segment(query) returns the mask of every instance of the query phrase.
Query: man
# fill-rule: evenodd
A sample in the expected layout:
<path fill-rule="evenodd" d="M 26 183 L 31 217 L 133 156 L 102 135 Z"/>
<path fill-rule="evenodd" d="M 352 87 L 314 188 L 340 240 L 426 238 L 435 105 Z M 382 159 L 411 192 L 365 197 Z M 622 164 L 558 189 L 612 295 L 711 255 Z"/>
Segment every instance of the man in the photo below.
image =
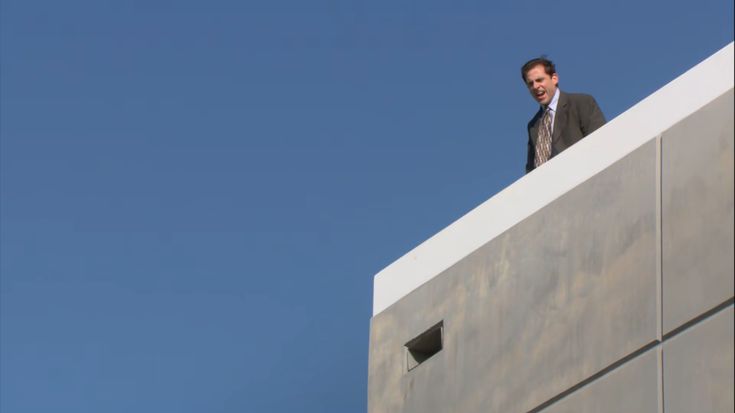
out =
<path fill-rule="evenodd" d="M 541 106 L 539 110 L 528 124 L 528 154 L 526 168 L 527 173 L 539 166 L 605 124 L 605 119 L 593 96 L 582 94 L 563 93 L 558 87 L 558 76 L 553 63 L 544 57 L 529 60 L 521 69 L 522 77 L 531 95 Z"/>

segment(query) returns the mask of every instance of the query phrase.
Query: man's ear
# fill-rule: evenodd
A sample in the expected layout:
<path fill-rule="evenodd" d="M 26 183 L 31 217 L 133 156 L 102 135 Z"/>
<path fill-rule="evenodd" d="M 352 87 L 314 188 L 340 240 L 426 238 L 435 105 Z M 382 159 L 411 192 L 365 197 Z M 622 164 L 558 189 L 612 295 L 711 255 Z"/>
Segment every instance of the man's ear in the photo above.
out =
<path fill-rule="evenodd" d="M 557 84 L 558 86 L 558 81 L 559 81 L 557 73 L 554 73 L 551 77 L 551 79 L 556 87 Z"/>

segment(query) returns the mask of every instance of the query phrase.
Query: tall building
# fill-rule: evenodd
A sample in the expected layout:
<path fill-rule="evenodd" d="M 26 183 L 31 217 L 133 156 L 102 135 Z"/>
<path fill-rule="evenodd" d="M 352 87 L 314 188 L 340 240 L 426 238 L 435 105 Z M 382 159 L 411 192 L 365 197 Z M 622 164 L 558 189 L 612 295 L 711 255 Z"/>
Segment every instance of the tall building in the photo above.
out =
<path fill-rule="evenodd" d="M 368 407 L 369 413 L 616 412 L 733 412 L 734 147 L 733 48 L 732 43 L 533 172 L 512 184 L 375 275 L 374 306 L 370 337 Z"/>

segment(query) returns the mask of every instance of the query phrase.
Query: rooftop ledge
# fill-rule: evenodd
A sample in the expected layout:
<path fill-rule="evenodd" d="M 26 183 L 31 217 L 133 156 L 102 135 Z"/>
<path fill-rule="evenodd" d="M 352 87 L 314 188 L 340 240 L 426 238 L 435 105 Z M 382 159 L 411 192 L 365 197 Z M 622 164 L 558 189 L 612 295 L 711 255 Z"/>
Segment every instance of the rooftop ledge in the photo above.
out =
<path fill-rule="evenodd" d="M 495 195 L 379 272 L 374 279 L 373 316 L 378 314 L 406 295 L 505 231 L 578 185 L 606 168 L 716 98 L 733 89 L 734 69 L 734 48 L 732 42 L 725 47 L 652 94 L 587 137 Z"/>

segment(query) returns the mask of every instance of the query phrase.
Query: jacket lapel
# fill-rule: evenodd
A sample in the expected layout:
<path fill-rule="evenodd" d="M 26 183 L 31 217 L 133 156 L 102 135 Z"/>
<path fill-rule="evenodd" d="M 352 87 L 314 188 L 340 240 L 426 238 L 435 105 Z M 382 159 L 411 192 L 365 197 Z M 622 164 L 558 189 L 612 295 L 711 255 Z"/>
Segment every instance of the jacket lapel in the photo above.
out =
<path fill-rule="evenodd" d="M 563 147 L 563 143 L 561 140 L 563 125 L 566 125 L 567 115 L 567 104 L 568 104 L 566 95 L 560 90 L 559 99 L 557 105 L 557 110 L 554 119 L 554 123 L 552 137 L 552 155 L 558 154 L 560 150 L 559 144 Z"/>
<path fill-rule="evenodd" d="M 539 109 L 539 110 L 534 117 L 532 121 L 530 132 L 530 136 L 534 146 L 535 146 L 538 138 L 539 126 L 542 114 L 542 109 Z"/>

